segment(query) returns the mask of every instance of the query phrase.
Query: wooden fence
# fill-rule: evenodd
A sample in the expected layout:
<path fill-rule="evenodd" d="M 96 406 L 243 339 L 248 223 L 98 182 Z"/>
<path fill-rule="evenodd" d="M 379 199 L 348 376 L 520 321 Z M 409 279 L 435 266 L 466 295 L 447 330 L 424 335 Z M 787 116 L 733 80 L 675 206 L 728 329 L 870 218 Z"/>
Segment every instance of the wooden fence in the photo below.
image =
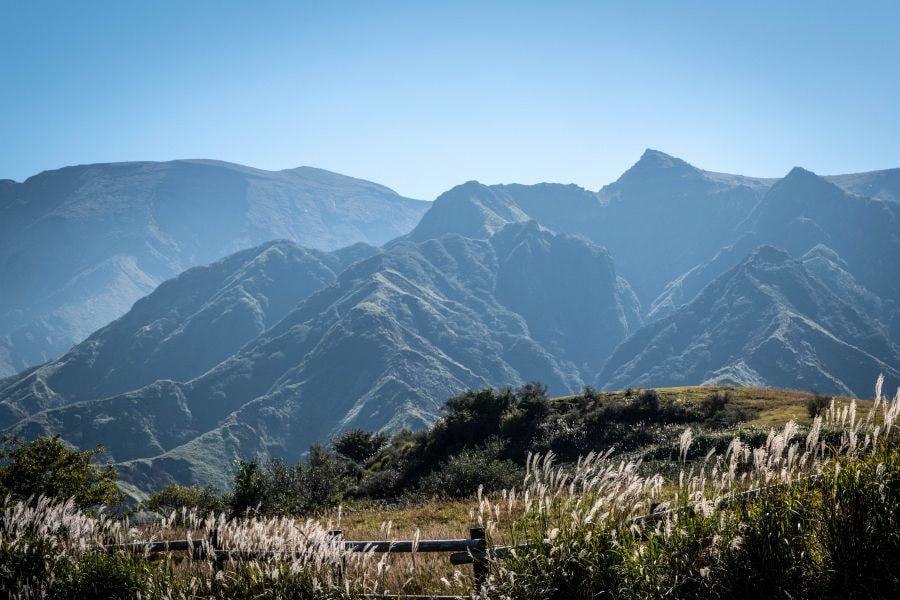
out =
<path fill-rule="evenodd" d="M 335 543 L 340 544 L 345 551 L 355 552 L 396 553 L 450 553 L 450 562 L 455 565 L 472 564 L 476 590 L 480 590 L 489 575 L 487 542 L 484 528 L 472 527 L 468 538 L 441 540 L 403 540 L 389 541 L 343 540 L 341 530 L 329 531 Z M 217 530 L 212 530 L 208 538 L 196 540 L 179 540 L 138 542 L 126 544 L 115 544 L 104 546 L 106 552 L 120 551 L 153 554 L 179 551 L 190 552 L 195 559 L 213 558 L 215 567 L 221 570 L 226 560 L 255 560 L 283 556 L 287 553 L 257 550 L 251 551 L 226 549 L 220 542 Z M 402 599 L 413 600 L 464 600 L 463 596 L 401 594 Z M 397 598 L 398 594 L 382 595 L 364 595 L 368 599 L 380 599 Z M 499 548 L 491 551 L 494 556 Z"/>
<path fill-rule="evenodd" d="M 336 530 L 328 532 L 334 542 L 340 544 L 345 551 L 387 553 L 449 553 L 450 563 L 454 565 L 472 565 L 477 593 L 487 580 L 489 573 L 488 560 L 508 557 L 514 550 L 530 548 L 533 544 L 488 547 L 484 527 L 472 527 L 469 532 L 469 538 L 441 540 L 408 540 L 386 541 L 342 540 L 342 531 Z M 216 569 L 221 569 L 226 560 L 251 560 L 285 556 L 283 552 L 230 550 L 222 546 L 217 530 L 213 530 L 207 539 L 139 542 L 104 546 L 106 552 L 125 551 L 150 554 L 177 551 L 190 552 L 195 559 L 213 558 Z M 714 507 L 719 509 L 735 503 L 755 498 L 766 492 L 790 484 L 783 483 L 744 491 L 719 498 Z M 680 512 L 696 510 L 694 503 L 665 510 L 651 508 L 650 514 L 637 516 L 630 519 L 630 523 L 649 523 Z M 389 594 L 385 595 L 365 595 L 367 599 L 401 598 L 411 600 L 464 600 L 463 596 Z M 815 484 L 822 480 L 820 474 L 799 479 L 791 483 L 807 482 Z"/>

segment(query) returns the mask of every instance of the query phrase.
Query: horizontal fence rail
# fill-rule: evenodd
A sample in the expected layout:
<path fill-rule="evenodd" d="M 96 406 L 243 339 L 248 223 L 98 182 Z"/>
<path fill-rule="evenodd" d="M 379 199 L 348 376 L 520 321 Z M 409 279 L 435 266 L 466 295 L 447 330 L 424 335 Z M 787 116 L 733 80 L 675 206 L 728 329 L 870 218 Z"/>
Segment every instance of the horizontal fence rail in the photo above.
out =
<path fill-rule="evenodd" d="M 191 551 L 200 549 L 206 544 L 211 543 L 206 539 L 199 539 L 197 540 L 169 540 L 155 541 L 137 542 L 125 544 L 116 544 L 103 546 L 103 549 L 108 552 L 122 551 L 136 553 L 146 553 L 150 554 L 177 551 Z"/>

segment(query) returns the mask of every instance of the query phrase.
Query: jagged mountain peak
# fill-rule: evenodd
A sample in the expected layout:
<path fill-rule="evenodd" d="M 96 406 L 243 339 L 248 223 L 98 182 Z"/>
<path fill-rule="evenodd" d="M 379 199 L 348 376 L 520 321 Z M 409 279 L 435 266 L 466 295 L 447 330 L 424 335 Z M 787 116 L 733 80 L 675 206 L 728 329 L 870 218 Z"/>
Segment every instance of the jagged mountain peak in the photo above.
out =
<path fill-rule="evenodd" d="M 687 162 L 659 150 L 647 148 L 643 153 L 637 164 L 648 166 L 654 166 L 668 168 L 685 165 L 690 166 Z"/>
<path fill-rule="evenodd" d="M 847 195 L 845 191 L 812 171 L 796 165 L 780 180 L 772 186 L 769 195 L 776 197 L 781 196 L 790 196 L 795 197 L 799 194 L 818 194 L 827 193 L 831 195 Z"/>
<path fill-rule="evenodd" d="M 454 233 L 473 238 L 487 238 L 508 223 L 528 220 L 528 215 L 520 208 L 507 190 L 500 186 L 488 186 L 475 181 L 470 181 L 452 188 L 438 197 L 409 236 L 411 240 L 420 241 L 441 236 L 446 233 Z"/>
<path fill-rule="evenodd" d="M 623 174 L 613 185 L 638 181 L 648 178 L 656 178 L 663 177 L 667 178 L 700 177 L 704 172 L 683 160 L 660 151 L 647 148 L 638 161 Z"/>
<path fill-rule="evenodd" d="M 779 265 L 791 259 L 791 256 L 783 250 L 770 245 L 763 245 L 756 248 L 744 261 L 742 265 L 752 267 L 761 267 Z"/>

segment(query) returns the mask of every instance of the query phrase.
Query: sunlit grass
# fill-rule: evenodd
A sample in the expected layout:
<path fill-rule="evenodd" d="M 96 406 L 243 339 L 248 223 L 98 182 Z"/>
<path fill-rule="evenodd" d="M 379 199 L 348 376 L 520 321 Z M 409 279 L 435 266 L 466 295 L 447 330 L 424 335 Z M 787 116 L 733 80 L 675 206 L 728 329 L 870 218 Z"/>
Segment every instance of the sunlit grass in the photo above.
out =
<path fill-rule="evenodd" d="M 668 461 L 644 463 L 640 456 L 590 453 L 573 464 L 558 464 L 552 454 L 530 456 L 522 487 L 466 501 L 432 502 L 404 506 L 353 505 L 312 518 L 270 517 L 227 518 L 223 515 L 175 512 L 156 523 L 133 528 L 126 520 L 78 511 L 72 505 L 43 498 L 24 502 L 4 501 L 0 523 L 0 591 L 13 598 L 64 597 L 83 586 L 111 585 L 140 590 L 141 598 L 349 598 L 364 593 L 470 593 L 474 584 L 471 567 L 452 567 L 445 554 L 384 554 L 347 552 L 329 532 L 339 528 L 346 539 L 391 540 L 465 538 L 472 524 L 484 525 L 492 545 L 528 544 L 514 556 L 491 561 L 492 578 L 482 592 L 484 598 L 595 597 L 599 594 L 625 598 L 677 596 L 727 597 L 749 572 L 777 592 L 803 597 L 821 588 L 830 573 L 848 573 L 846 564 L 874 543 L 882 554 L 900 539 L 900 526 L 890 515 L 900 512 L 900 461 L 894 424 L 900 410 L 900 396 L 890 403 L 880 396 L 872 403 L 836 398 L 824 413 L 811 422 L 805 410 L 809 394 L 761 389 L 731 390 L 733 402 L 760 410 L 756 425 L 799 414 L 751 438 L 758 442 L 731 439 L 724 451 L 695 452 L 705 433 L 688 429 L 680 433 Z M 222 546 L 245 557 L 217 565 L 210 557 L 175 552 L 153 558 L 116 553 L 101 559 L 103 545 L 155 539 L 205 539 L 216 529 Z M 681 402 L 699 402 L 717 387 L 661 389 L 662 397 Z M 892 583 L 891 577 L 868 573 L 870 590 Z M 743 501 L 732 500 L 742 491 L 763 488 L 773 490 Z M 638 520 L 649 513 L 670 510 L 654 521 Z M 835 580 L 828 584 L 843 589 L 858 583 Z M 853 506 L 840 502 L 843 497 L 855 497 Z M 871 523 L 858 531 L 853 523 Z"/>

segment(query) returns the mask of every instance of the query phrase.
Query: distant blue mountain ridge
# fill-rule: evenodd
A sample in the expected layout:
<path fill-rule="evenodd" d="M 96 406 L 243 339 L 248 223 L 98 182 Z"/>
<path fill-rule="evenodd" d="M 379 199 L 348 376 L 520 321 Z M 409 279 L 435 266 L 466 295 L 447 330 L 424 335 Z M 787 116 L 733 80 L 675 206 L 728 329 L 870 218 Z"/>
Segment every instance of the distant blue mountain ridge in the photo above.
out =
<path fill-rule="evenodd" d="M 713 383 L 814 389 L 826 393 L 867 396 L 879 371 L 894 385 L 900 383 L 900 211 L 897 170 L 824 177 L 796 168 L 779 180 L 707 172 L 658 151 L 648 150 L 630 170 L 596 193 L 573 185 L 486 185 L 469 181 L 426 203 L 402 198 L 380 186 L 313 169 L 274 173 L 206 161 L 90 166 L 0 185 L 0 222 L 19 242 L 0 246 L 3 278 L 13 283 L 2 299 L 6 312 L 6 357 L 12 356 L 22 335 L 31 355 L 52 358 L 0 381 L 0 430 L 27 437 L 51 433 L 80 448 L 103 442 L 127 481 L 145 491 L 172 482 L 226 485 L 236 457 L 269 456 L 298 460 L 310 445 L 353 427 L 390 430 L 425 427 L 438 417 L 443 400 L 468 388 L 543 381 L 554 395 L 578 392 L 585 386 L 616 388 Z M 82 340 L 65 322 L 79 323 L 80 314 L 90 314 L 102 324 Z M 79 342 L 54 359 L 61 338 Z M 167 269 L 181 273 L 158 286 Z M 130 294 L 147 293 L 128 310 Z M 36 235 L 32 251 L 25 231 Z"/>

